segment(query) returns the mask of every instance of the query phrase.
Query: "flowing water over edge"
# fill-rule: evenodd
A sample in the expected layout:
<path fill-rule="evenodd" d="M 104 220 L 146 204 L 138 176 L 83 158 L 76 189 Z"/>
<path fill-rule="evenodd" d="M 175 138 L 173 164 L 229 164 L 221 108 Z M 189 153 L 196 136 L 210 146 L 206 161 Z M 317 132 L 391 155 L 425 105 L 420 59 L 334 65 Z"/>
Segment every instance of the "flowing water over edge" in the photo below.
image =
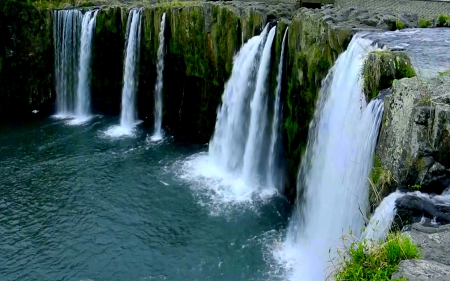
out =
<path fill-rule="evenodd" d="M 278 71 L 276 80 L 277 82 L 277 86 L 275 91 L 276 95 L 274 103 L 274 109 L 272 125 L 271 130 L 271 139 L 270 144 L 268 165 L 267 180 L 267 185 L 274 187 L 282 187 L 282 180 L 279 171 L 280 167 L 277 167 L 276 163 L 278 156 L 279 158 L 280 146 L 279 139 L 281 135 L 282 123 L 281 87 L 282 83 L 282 78 L 284 61 L 285 45 L 288 32 L 289 27 L 287 27 L 283 36 L 281 52 L 280 57 L 280 61 L 278 67 Z"/>
<path fill-rule="evenodd" d="M 313 120 L 311 124 L 306 154 L 302 161 L 297 185 L 299 197 L 296 204 L 294 213 L 291 219 L 284 247 L 274 252 L 275 257 L 288 269 L 290 280 L 324 280 L 330 272 L 329 260 L 335 257 L 335 252 L 341 243 L 340 239 L 343 234 L 352 232 L 356 236 L 360 235 L 363 227 L 368 195 L 366 179 L 372 165 L 373 155 L 383 110 L 383 102 L 376 98 L 365 108 L 363 107 L 360 75 L 363 62 L 371 48 L 372 42 L 356 34 L 352 40 L 347 50 L 341 54 L 323 83 Z"/>
<path fill-rule="evenodd" d="M 135 96 L 138 89 L 138 79 L 140 51 L 141 31 L 141 8 L 137 8 L 130 11 L 128 18 L 126 36 L 126 47 L 123 80 L 121 112 L 120 125 L 109 128 L 105 133 L 111 137 L 134 136 L 134 127 L 138 122 L 136 119 Z"/>
<path fill-rule="evenodd" d="M 167 14 L 163 13 L 161 24 L 161 29 L 159 35 L 159 45 L 157 54 L 158 58 L 157 67 L 157 78 L 155 86 L 155 105 L 154 114 L 155 120 L 154 129 L 154 133 L 151 139 L 154 141 L 158 141 L 163 138 L 163 134 L 161 126 L 162 126 L 162 119 L 163 99 L 162 95 L 163 83 L 164 60 L 165 50 L 165 39 L 164 35 L 166 22 L 166 15 Z"/>
<path fill-rule="evenodd" d="M 84 14 L 82 22 L 81 31 L 80 50 L 78 74 L 78 78 L 77 97 L 75 101 L 75 114 L 76 116 L 75 123 L 79 123 L 84 122 L 90 118 L 90 102 L 91 98 L 90 91 L 90 75 L 91 69 L 92 47 L 92 42 L 98 10 L 94 11 L 88 11 Z"/>

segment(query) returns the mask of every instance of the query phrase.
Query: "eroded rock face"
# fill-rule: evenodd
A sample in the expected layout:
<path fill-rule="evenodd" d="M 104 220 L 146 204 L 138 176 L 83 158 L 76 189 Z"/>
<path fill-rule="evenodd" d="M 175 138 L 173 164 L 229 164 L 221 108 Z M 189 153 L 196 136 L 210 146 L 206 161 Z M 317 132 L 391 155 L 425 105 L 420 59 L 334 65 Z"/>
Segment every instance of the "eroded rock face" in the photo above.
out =
<path fill-rule="evenodd" d="M 446 94 L 450 93 L 450 80 L 448 75 L 443 75 L 430 80 L 415 78 L 403 79 L 394 81 L 391 94 L 385 98 L 385 110 L 376 153 L 383 166 L 391 172 L 397 187 L 401 189 L 420 189 L 421 192 L 441 194 L 450 184 L 450 164 L 448 160 L 450 136 L 450 104 L 447 99 Z"/>
<path fill-rule="evenodd" d="M 406 233 L 419 247 L 422 251 L 422 256 L 420 260 L 406 260 L 399 263 L 398 272 L 393 274 L 392 279 L 405 277 L 410 281 L 445 281 L 450 280 L 450 255 L 448 255 L 450 248 L 450 225 L 448 225 L 437 227 L 425 227 L 417 223 L 412 225 L 411 230 L 406 232 Z"/>

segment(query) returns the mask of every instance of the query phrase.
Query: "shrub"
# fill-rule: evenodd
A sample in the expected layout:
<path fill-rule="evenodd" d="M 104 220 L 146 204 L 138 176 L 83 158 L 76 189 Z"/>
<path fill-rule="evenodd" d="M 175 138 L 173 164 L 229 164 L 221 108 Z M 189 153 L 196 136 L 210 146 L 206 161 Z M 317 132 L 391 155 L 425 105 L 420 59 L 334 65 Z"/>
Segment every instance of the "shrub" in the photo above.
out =
<path fill-rule="evenodd" d="M 400 30 L 405 28 L 403 22 L 397 19 L 396 22 L 396 29 L 399 30 Z"/>
<path fill-rule="evenodd" d="M 342 261 L 335 265 L 337 268 L 333 275 L 336 281 L 361 280 L 374 280 L 379 281 L 390 280 L 391 276 L 397 269 L 398 265 L 402 260 L 419 258 L 421 253 L 417 246 L 411 241 L 409 237 L 403 235 L 399 232 L 389 234 L 387 241 L 383 244 L 375 244 L 371 241 L 356 242 L 350 245 L 347 255 L 342 257 Z"/>
<path fill-rule="evenodd" d="M 418 23 L 421 28 L 426 28 L 431 26 L 432 24 L 432 22 L 428 20 L 426 20 L 422 18 L 420 19 L 419 19 Z"/>
<path fill-rule="evenodd" d="M 440 27 L 449 26 L 448 24 L 450 21 L 450 16 L 447 16 L 443 14 L 440 14 L 438 18 L 438 24 Z"/>

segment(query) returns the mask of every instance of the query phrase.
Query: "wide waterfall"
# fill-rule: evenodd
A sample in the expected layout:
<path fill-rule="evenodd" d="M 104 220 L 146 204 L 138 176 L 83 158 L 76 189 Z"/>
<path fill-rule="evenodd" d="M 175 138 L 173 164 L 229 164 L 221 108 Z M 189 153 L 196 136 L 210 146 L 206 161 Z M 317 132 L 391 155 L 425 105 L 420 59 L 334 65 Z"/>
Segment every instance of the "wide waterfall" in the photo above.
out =
<path fill-rule="evenodd" d="M 371 41 L 363 38 L 357 34 L 352 40 L 348 48 L 338 59 L 323 83 L 313 120 L 310 127 L 306 154 L 302 161 L 297 184 L 299 197 L 295 206 L 296 210 L 291 220 L 283 250 L 275 253 L 279 258 L 286 259 L 292 266 L 293 275 L 291 280 L 324 280 L 330 269 L 328 261 L 334 257 L 341 243 L 342 234 L 351 233 L 359 238 L 363 227 L 368 198 L 367 177 L 373 162 L 373 154 L 383 112 L 383 100 L 375 99 L 364 109 L 360 77 L 363 62 L 371 47 Z"/>
<path fill-rule="evenodd" d="M 55 60 L 55 67 L 56 93 L 56 112 L 57 116 L 65 118 L 73 115 L 75 107 L 74 105 L 78 82 L 79 55 L 80 35 L 80 27 L 83 16 L 80 10 L 55 10 L 54 13 L 53 30 L 54 38 Z"/>
<path fill-rule="evenodd" d="M 276 94 L 274 105 L 274 110 L 272 124 L 271 134 L 271 138 L 268 164 L 269 166 L 267 174 L 267 185 L 276 187 L 281 185 L 279 171 L 280 167 L 277 167 L 277 161 L 279 150 L 279 136 L 281 135 L 282 109 L 281 102 L 281 98 L 283 66 L 285 49 L 285 45 L 288 32 L 288 28 L 287 27 L 285 33 L 283 37 L 282 46 L 279 65 L 278 66 Z"/>
<path fill-rule="evenodd" d="M 98 11 L 89 11 L 84 14 L 82 22 L 81 31 L 80 56 L 79 60 L 78 77 L 78 82 L 77 95 L 75 103 L 75 113 L 77 117 L 82 120 L 88 118 L 90 114 L 90 77 L 92 50 L 92 41 L 93 35 L 95 28 L 96 18 Z"/>
<path fill-rule="evenodd" d="M 154 125 L 154 133 L 150 140 L 157 141 L 163 138 L 162 128 L 161 130 L 162 122 L 162 115 L 163 99 L 162 95 L 163 83 L 164 59 L 165 51 L 165 39 L 164 35 L 166 22 L 166 15 L 164 12 L 161 21 L 161 27 L 159 35 L 159 45 L 157 54 L 158 58 L 157 67 L 157 77 L 155 87 L 155 91 L 154 96 L 155 94 Z"/>
<path fill-rule="evenodd" d="M 140 48 L 141 32 L 141 9 L 134 9 L 130 11 L 128 18 L 126 34 L 124 70 L 123 79 L 121 113 L 120 126 L 115 126 L 109 129 L 105 134 L 115 137 L 126 135 L 132 135 L 134 127 L 137 124 L 135 108 L 135 96 L 138 89 Z"/>

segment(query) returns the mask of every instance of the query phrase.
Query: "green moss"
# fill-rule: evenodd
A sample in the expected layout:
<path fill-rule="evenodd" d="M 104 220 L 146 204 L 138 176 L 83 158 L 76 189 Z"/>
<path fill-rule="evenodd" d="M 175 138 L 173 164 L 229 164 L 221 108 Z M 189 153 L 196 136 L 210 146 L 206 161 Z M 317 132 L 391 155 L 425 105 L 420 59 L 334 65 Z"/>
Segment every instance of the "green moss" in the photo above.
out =
<path fill-rule="evenodd" d="M 447 70 L 440 72 L 439 73 L 440 76 L 443 76 L 450 75 L 450 69 L 447 69 Z"/>
<path fill-rule="evenodd" d="M 14 116 L 24 116 L 35 109 L 44 112 L 49 112 L 54 98 L 53 87 L 53 60 L 52 12 L 48 10 L 40 10 L 27 1 L 2 0 L 0 4 L 0 62 L 1 66 L 0 85 L 0 97 L 2 101 L 0 105 L 0 117 L 6 116 L 10 118 Z"/>
<path fill-rule="evenodd" d="M 404 25 L 403 22 L 397 19 L 396 22 L 396 29 L 399 30 L 404 29 Z"/>
<path fill-rule="evenodd" d="M 391 276 L 397 269 L 399 263 L 403 260 L 419 258 L 422 254 L 417 245 L 412 242 L 409 237 L 405 236 L 400 233 L 389 234 L 386 243 L 375 245 L 367 241 L 357 242 L 351 244 L 348 252 L 348 256 L 344 256 L 337 266 L 338 270 L 335 272 L 334 277 L 336 281 L 359 280 L 369 280 L 386 281 L 391 280 Z M 339 251 L 338 254 L 342 255 Z"/>
<path fill-rule="evenodd" d="M 370 53 L 365 61 L 362 69 L 363 83 L 363 87 L 367 102 L 374 98 L 379 94 L 379 91 L 391 87 L 393 82 L 395 79 L 410 78 L 416 76 L 416 74 L 412 66 L 409 58 L 404 52 L 378 51 L 380 50 Z"/>
<path fill-rule="evenodd" d="M 423 19 L 424 18 L 422 18 L 418 20 L 418 23 L 419 27 L 424 28 L 426 28 L 432 26 L 433 22 L 432 24 L 432 21 Z"/>
<path fill-rule="evenodd" d="M 444 15 L 445 14 L 440 14 L 438 18 L 438 26 L 442 27 L 446 26 L 450 26 L 450 16 Z"/>

